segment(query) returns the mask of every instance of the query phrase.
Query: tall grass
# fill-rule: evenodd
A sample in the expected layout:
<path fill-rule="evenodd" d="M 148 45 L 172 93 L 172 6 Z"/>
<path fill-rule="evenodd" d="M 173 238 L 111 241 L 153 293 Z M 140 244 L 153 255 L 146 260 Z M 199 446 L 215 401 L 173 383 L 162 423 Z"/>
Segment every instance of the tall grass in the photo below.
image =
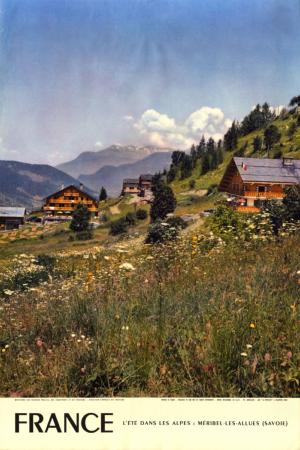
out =
<path fill-rule="evenodd" d="M 300 363 L 299 266 L 300 236 L 294 236 L 277 241 L 244 248 L 239 245 L 205 251 L 196 249 L 191 238 L 179 239 L 176 245 L 146 246 L 134 251 L 123 250 L 62 259 L 57 262 L 57 277 L 25 292 L 14 292 L 2 297 L 0 316 L 0 375 L 2 396 L 141 396 L 272 397 L 299 396 Z"/>

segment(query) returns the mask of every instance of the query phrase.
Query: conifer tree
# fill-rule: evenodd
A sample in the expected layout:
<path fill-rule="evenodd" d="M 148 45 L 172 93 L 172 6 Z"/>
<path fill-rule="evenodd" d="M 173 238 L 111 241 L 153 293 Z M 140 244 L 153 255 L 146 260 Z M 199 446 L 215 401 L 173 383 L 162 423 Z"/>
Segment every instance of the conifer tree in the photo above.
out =
<path fill-rule="evenodd" d="M 89 228 L 90 213 L 86 205 L 80 204 L 78 204 L 73 213 L 72 218 L 70 225 L 70 229 L 75 232 L 78 233 L 85 231 L 87 231 Z"/>
<path fill-rule="evenodd" d="M 150 215 L 152 222 L 155 222 L 156 220 L 163 219 L 167 216 L 168 213 L 172 213 L 176 207 L 176 199 L 172 190 L 170 186 L 166 185 L 161 179 L 156 184 L 154 190 L 154 198 L 151 207 L 150 211 Z"/>
<path fill-rule="evenodd" d="M 102 185 L 99 197 L 99 201 L 105 201 L 107 198 L 107 194 L 106 190 Z"/>
<path fill-rule="evenodd" d="M 210 159 L 208 153 L 209 152 L 206 152 L 203 157 L 202 160 L 202 164 L 201 175 L 203 175 L 207 173 L 210 169 Z"/>

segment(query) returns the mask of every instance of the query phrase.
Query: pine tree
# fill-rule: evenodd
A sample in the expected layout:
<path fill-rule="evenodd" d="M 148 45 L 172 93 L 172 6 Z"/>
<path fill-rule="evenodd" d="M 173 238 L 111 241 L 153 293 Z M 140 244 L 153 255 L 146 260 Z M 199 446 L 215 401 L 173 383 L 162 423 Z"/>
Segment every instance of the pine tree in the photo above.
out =
<path fill-rule="evenodd" d="M 223 148 L 222 141 L 223 140 L 219 140 L 217 146 L 217 165 L 221 164 L 224 160 Z"/>
<path fill-rule="evenodd" d="M 267 151 L 269 154 L 269 152 L 273 146 L 275 144 L 280 140 L 281 136 L 281 134 L 278 129 L 275 125 L 271 125 L 265 130 L 264 135 L 264 140 Z"/>
<path fill-rule="evenodd" d="M 206 152 L 203 157 L 202 160 L 202 164 L 201 175 L 203 175 L 207 173 L 210 169 L 210 159 L 208 153 L 209 152 Z"/>
<path fill-rule="evenodd" d="M 226 151 L 230 151 L 235 149 L 237 148 L 239 132 L 239 128 L 235 121 L 234 121 L 229 129 L 224 136 L 224 147 Z"/>
<path fill-rule="evenodd" d="M 197 151 L 195 146 L 194 144 L 191 146 L 190 155 L 192 166 L 194 168 L 196 164 L 197 158 Z"/>
<path fill-rule="evenodd" d="M 102 185 L 99 197 L 99 201 L 105 201 L 107 198 L 107 194 L 106 190 Z"/>
<path fill-rule="evenodd" d="M 181 179 L 183 179 L 187 178 L 191 175 L 193 166 L 192 160 L 191 156 L 185 153 L 181 163 L 180 165 L 181 167 Z"/>
<path fill-rule="evenodd" d="M 203 135 L 196 150 L 197 152 L 197 156 L 198 158 L 202 158 L 206 150 L 206 144 L 204 136 Z"/>
<path fill-rule="evenodd" d="M 156 220 L 163 219 L 167 216 L 168 213 L 172 213 L 176 207 L 176 199 L 172 190 L 170 186 L 166 185 L 163 181 L 159 181 L 156 185 L 154 191 L 154 198 L 151 207 L 150 211 L 150 215 L 152 222 L 155 222 Z"/>
<path fill-rule="evenodd" d="M 260 136 L 258 135 L 254 138 L 253 143 L 253 152 L 257 153 L 261 151 L 262 147 L 262 140 Z"/>
<path fill-rule="evenodd" d="M 291 107 L 295 106 L 300 107 L 300 95 L 298 96 L 294 96 L 290 101 L 289 106 Z"/>
<path fill-rule="evenodd" d="M 86 205 L 80 204 L 78 204 L 73 213 L 72 218 L 70 225 L 70 229 L 75 232 L 78 233 L 85 231 L 87 231 L 89 228 L 90 213 Z"/>

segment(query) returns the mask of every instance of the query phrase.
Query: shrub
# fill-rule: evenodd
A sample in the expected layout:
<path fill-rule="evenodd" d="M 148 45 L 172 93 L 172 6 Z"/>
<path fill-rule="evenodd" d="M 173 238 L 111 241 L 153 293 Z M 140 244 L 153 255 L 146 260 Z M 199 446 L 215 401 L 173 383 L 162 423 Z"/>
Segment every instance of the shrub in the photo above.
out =
<path fill-rule="evenodd" d="M 177 216 L 173 216 L 175 217 L 170 217 L 165 221 L 172 227 L 174 227 L 179 229 L 183 229 L 187 227 L 187 224 L 181 217 Z"/>
<path fill-rule="evenodd" d="M 88 230 L 89 226 L 90 214 L 88 207 L 82 204 L 78 204 L 74 211 L 72 216 L 72 220 L 70 224 L 70 229 L 75 232 L 81 232 L 87 230 Z"/>
<path fill-rule="evenodd" d="M 285 208 L 281 201 L 275 200 L 271 200 L 267 202 L 266 203 L 263 209 L 268 214 L 273 227 L 273 231 L 275 235 L 277 235 L 283 223 L 285 214 Z"/>
<path fill-rule="evenodd" d="M 93 238 L 93 233 L 92 229 L 88 229 L 76 233 L 76 239 L 79 240 L 83 241 L 84 240 L 89 240 Z"/>
<path fill-rule="evenodd" d="M 169 223 L 165 222 L 155 222 L 149 226 L 148 233 L 148 234 L 145 241 L 147 243 L 153 244 L 162 243 L 172 240 L 176 239 L 178 235 L 178 228 L 170 225 Z"/>
<path fill-rule="evenodd" d="M 44 267 L 50 271 L 50 272 L 53 271 L 55 265 L 56 259 L 55 257 L 45 254 L 39 254 L 36 258 L 35 263 L 36 261 L 36 264 Z"/>
<path fill-rule="evenodd" d="M 112 235 L 116 235 L 126 233 L 128 229 L 128 223 L 124 217 L 117 220 L 111 222 L 110 227 L 110 232 Z"/>
<path fill-rule="evenodd" d="M 139 220 L 145 220 L 148 216 L 148 214 L 146 210 L 142 209 L 138 209 L 136 212 L 136 218 Z"/>
<path fill-rule="evenodd" d="M 135 224 L 136 218 L 135 214 L 132 212 L 128 212 L 125 218 L 125 219 L 129 226 L 133 226 Z"/>
<path fill-rule="evenodd" d="M 281 149 L 279 148 L 280 149 L 276 149 L 273 154 L 273 158 L 276 159 L 280 159 L 282 157 L 283 153 Z"/>
<path fill-rule="evenodd" d="M 207 196 L 215 193 L 218 192 L 218 184 L 211 184 L 208 188 L 207 192 L 206 196 L 207 194 Z"/>
<path fill-rule="evenodd" d="M 196 185 L 196 181 L 193 179 L 189 181 L 189 187 L 190 189 L 194 189 Z"/>
<path fill-rule="evenodd" d="M 176 199 L 173 192 L 171 188 L 163 182 L 159 181 L 155 187 L 154 194 L 154 198 L 153 202 L 151 206 L 150 214 L 152 222 L 154 222 L 159 219 L 164 219 L 168 213 L 172 213 L 176 207 Z"/>

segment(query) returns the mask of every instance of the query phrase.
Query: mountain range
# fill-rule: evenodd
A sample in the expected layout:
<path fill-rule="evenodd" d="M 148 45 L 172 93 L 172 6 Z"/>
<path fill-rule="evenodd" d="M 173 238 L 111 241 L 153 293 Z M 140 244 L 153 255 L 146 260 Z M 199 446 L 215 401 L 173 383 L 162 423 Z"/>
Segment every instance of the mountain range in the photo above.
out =
<path fill-rule="evenodd" d="M 31 164 L 14 161 L 0 161 L 0 205 L 23 206 L 30 208 L 40 207 L 44 197 L 67 185 L 73 184 L 79 186 L 81 182 L 91 194 L 97 195 L 101 186 L 105 187 L 109 195 L 119 195 L 121 191 L 123 178 L 130 177 L 137 177 L 142 173 L 154 173 L 168 167 L 171 160 L 172 149 L 160 149 L 156 147 L 148 146 L 142 147 L 113 145 L 103 150 L 95 152 L 83 152 L 75 159 L 55 167 L 41 164 Z"/>
<path fill-rule="evenodd" d="M 119 145 L 112 145 L 100 151 L 87 151 L 80 154 L 75 159 L 58 165 L 57 168 L 76 178 L 77 178 L 81 175 L 90 175 L 95 173 L 104 166 L 121 166 L 119 165 L 134 163 L 158 152 L 161 153 L 168 153 L 174 150 L 170 148 L 161 148 L 153 146 L 139 146 L 129 145 L 125 146 Z"/>
<path fill-rule="evenodd" d="M 109 165 L 102 167 L 96 172 L 90 175 L 80 175 L 79 180 L 85 185 L 98 192 L 102 185 L 105 187 L 110 196 L 115 196 L 120 195 L 123 178 L 138 178 L 141 173 L 151 173 L 153 174 L 164 169 L 168 169 L 170 165 L 172 152 L 156 152 L 140 160 L 130 164 L 125 164 L 117 166 Z"/>
<path fill-rule="evenodd" d="M 72 184 L 79 185 L 79 181 L 67 174 L 49 165 L 31 164 L 13 161 L 0 161 L 0 205 L 5 206 L 12 206 L 39 207 L 42 205 L 43 198 L 59 189 L 64 185 L 68 185 Z"/>

